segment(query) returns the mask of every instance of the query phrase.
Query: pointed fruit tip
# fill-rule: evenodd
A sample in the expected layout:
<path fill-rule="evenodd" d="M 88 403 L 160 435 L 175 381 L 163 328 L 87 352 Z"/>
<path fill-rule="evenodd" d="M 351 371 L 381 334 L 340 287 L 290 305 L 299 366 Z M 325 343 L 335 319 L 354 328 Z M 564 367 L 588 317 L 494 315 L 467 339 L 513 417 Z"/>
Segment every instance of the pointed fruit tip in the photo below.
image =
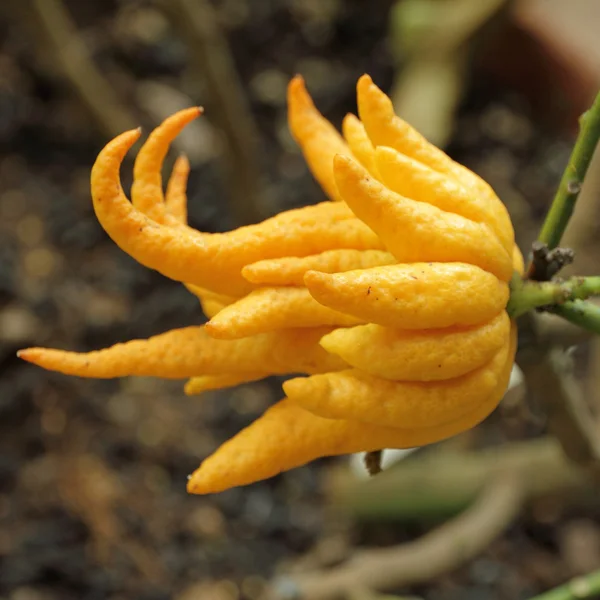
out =
<path fill-rule="evenodd" d="M 317 271 L 311 270 L 313 271 L 307 271 L 304 275 L 304 281 L 305 285 L 309 288 L 309 292 L 311 287 L 319 287 L 326 282 L 330 275 Z"/>

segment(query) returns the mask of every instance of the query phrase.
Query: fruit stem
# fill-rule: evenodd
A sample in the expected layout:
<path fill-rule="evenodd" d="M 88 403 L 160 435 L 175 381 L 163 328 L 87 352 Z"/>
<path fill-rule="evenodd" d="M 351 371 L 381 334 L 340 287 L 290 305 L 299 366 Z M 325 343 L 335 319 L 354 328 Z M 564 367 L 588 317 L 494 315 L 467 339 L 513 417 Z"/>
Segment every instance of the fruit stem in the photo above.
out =
<path fill-rule="evenodd" d="M 511 294 L 507 307 L 507 311 L 511 318 L 516 318 L 529 311 L 536 308 L 544 308 L 571 320 L 578 319 L 578 324 L 583 325 L 594 311 L 589 309 L 586 302 L 583 306 L 574 302 L 583 300 L 591 296 L 600 295 L 600 276 L 580 277 L 575 277 L 565 280 L 557 280 L 541 282 L 523 279 L 515 273 L 510 285 Z M 600 309 L 594 307 L 599 312 L 597 322 L 593 327 L 600 327 Z M 556 310 L 566 305 L 565 315 Z"/>
<path fill-rule="evenodd" d="M 576 300 L 572 301 L 568 301 L 563 304 L 552 307 L 549 311 L 563 318 L 580 327 L 600 335 L 600 306 L 583 300 Z"/>
<path fill-rule="evenodd" d="M 572 214 L 595 149 L 600 138 L 600 92 L 591 107 L 579 118 L 580 130 L 574 147 L 539 235 L 538 240 L 552 249 L 558 246 Z"/>

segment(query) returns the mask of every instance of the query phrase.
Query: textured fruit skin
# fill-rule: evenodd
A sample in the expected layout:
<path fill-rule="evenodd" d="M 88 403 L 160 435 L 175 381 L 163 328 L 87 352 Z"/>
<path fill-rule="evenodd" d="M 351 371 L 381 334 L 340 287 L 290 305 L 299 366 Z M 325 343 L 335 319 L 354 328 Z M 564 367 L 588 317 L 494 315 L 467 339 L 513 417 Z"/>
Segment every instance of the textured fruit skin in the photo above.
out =
<path fill-rule="evenodd" d="M 309 271 L 303 279 L 313 297 L 323 305 L 383 326 L 405 329 L 426 329 L 483 324 L 504 310 L 509 296 L 508 285 L 477 266 L 463 263 L 409 263 L 331 274 Z"/>
<path fill-rule="evenodd" d="M 388 252 L 377 250 L 367 250 L 339 249 L 323 252 L 319 254 L 303 257 L 288 257 L 259 261 L 242 268 L 242 275 L 253 284 L 276 286 L 303 286 L 305 272 L 313 270 L 326 273 L 333 273 L 384 265 L 395 264 L 397 260 Z"/>
<path fill-rule="evenodd" d="M 313 254 L 334 248 L 381 249 L 382 244 L 374 233 L 342 204 L 336 205 L 329 203 L 288 211 L 288 215 L 273 217 L 258 225 L 246 226 L 225 234 L 205 234 L 186 229 L 161 225 L 135 208 L 125 197 L 119 178 L 119 167 L 126 153 L 139 137 L 137 129 L 118 136 L 102 150 L 92 170 L 91 185 L 94 207 L 99 221 L 117 245 L 141 263 L 177 281 L 195 284 L 222 294 L 241 295 L 250 292 L 253 286 L 242 277 L 241 270 L 245 265 L 262 259 Z"/>
<path fill-rule="evenodd" d="M 478 266 L 490 272 L 503 281 L 509 281 L 513 273 L 512 258 L 488 226 L 444 210 L 428 203 L 415 201 L 395 193 L 369 175 L 367 171 L 356 162 L 345 156 L 337 155 L 334 159 L 334 172 L 339 193 L 355 214 L 376 232 L 387 248 L 399 262 L 408 263 L 417 261 L 464 262 Z"/>
<path fill-rule="evenodd" d="M 134 165 L 134 177 L 131 191 L 132 203 L 135 208 L 157 222 L 163 224 L 177 225 L 181 222 L 168 211 L 163 200 L 161 169 L 169 147 L 175 138 L 187 124 L 202 114 L 203 108 L 195 107 L 180 111 L 166 119 L 161 126 L 153 131 L 138 153 Z M 180 177 L 179 170 L 183 168 L 179 165 L 175 167 L 174 173 L 175 177 Z M 171 198 L 175 192 L 171 189 Z M 171 185 L 176 185 L 174 180 Z"/>
<path fill-rule="evenodd" d="M 183 388 L 186 395 L 198 395 L 208 391 L 229 388 L 242 384 L 263 379 L 271 374 L 264 371 L 258 371 L 254 372 L 241 372 L 216 375 L 201 375 L 190 378 Z"/>
<path fill-rule="evenodd" d="M 30 348 L 19 352 L 20 357 L 48 369 L 79 377 L 112 378 L 131 375 L 148 376 L 176 379 L 204 375 L 223 375 L 238 372 L 251 373 L 262 371 L 271 374 L 282 374 L 294 372 L 325 372 L 344 368 L 348 365 L 338 357 L 327 353 L 319 344 L 320 338 L 332 329 L 323 327 L 291 330 L 280 330 L 236 340 L 220 340 L 210 337 L 203 326 L 172 330 L 145 340 L 134 340 L 94 352 L 81 353 L 41 348 Z"/>
<path fill-rule="evenodd" d="M 175 161 L 171 175 L 168 181 L 165 197 L 165 209 L 179 225 L 187 225 L 187 183 L 190 170 L 190 163 L 185 155 L 180 155 Z"/>
<path fill-rule="evenodd" d="M 478 424 L 493 411 L 503 396 L 510 377 L 516 345 L 516 331 L 510 338 L 508 350 L 509 359 L 504 366 L 497 386 L 489 396 L 482 399 L 476 408 L 446 424 L 424 428 L 412 428 L 400 429 L 367 424 L 357 421 L 321 418 L 284 399 L 267 410 L 265 414 L 220 447 L 218 451 L 204 461 L 189 479 L 187 488 L 190 493 L 201 494 L 214 493 L 271 477 L 279 473 L 302 465 L 322 456 L 331 456 L 363 451 L 371 451 L 383 448 L 407 448 L 429 444 L 451 437 Z"/>
<path fill-rule="evenodd" d="M 418 381 L 393 381 L 370 375 L 359 369 L 348 370 L 288 380 L 283 385 L 284 391 L 289 399 L 317 415 L 325 418 L 358 420 L 367 423 L 398 428 L 435 426 L 450 422 L 474 409 L 481 400 L 491 394 L 497 385 L 507 359 L 508 347 L 504 344 L 487 363 L 461 376 L 444 380 L 422 382 Z"/>
<path fill-rule="evenodd" d="M 376 167 L 382 183 L 394 192 L 417 201 L 428 203 L 444 211 L 459 215 L 478 223 L 485 223 L 498 238 L 507 252 L 511 253 L 514 240 L 510 232 L 507 232 L 499 221 L 489 202 L 483 197 L 465 187 L 458 182 L 409 157 L 402 154 L 392 148 L 381 146 L 376 149 L 375 154 Z"/>
<path fill-rule="evenodd" d="M 334 200 L 340 200 L 333 175 L 332 160 L 336 154 L 351 155 L 350 150 L 342 137 L 332 125 L 321 114 L 316 108 L 306 89 L 302 76 L 296 76 L 291 81 L 288 87 L 288 124 L 293 137 L 301 148 L 309 168 L 329 199 Z"/>
<path fill-rule="evenodd" d="M 185 156 L 177 159 L 163 195 L 160 171 L 170 144 L 184 126 L 203 112 L 198 107 L 179 111 L 156 128 L 139 151 L 135 164 L 131 204 L 122 189 L 118 173 L 124 156 L 139 137 L 139 131 L 126 132 L 108 143 L 98 156 L 91 173 L 92 198 L 97 217 L 111 238 L 137 261 L 183 284 L 197 299 L 210 322 L 85 353 L 31 347 L 18 353 L 22 358 L 51 370 L 83 377 L 112 378 L 132 375 L 190 379 L 184 388 L 188 395 L 225 388 L 275 375 L 304 374 L 284 382 L 285 398 L 207 458 L 190 478 L 187 489 L 193 493 L 212 493 L 272 476 L 322 456 L 431 444 L 473 427 L 494 410 L 506 389 L 516 349 L 516 328 L 505 312 L 513 270 L 522 273 L 524 267 L 507 211 L 487 183 L 428 142 L 394 113 L 390 99 L 365 75 L 357 83 L 359 118 L 350 114 L 343 120 L 343 138 L 317 110 L 300 77 L 293 78 L 288 91 L 290 128 L 318 182 L 331 201 L 281 213 L 258 224 L 212 235 L 188 227 L 186 187 L 190 166 Z"/>
<path fill-rule="evenodd" d="M 352 154 L 361 165 L 376 179 L 381 180 L 376 160 L 375 148 L 370 140 L 362 123 L 355 115 L 348 113 L 344 119 L 342 125 L 343 134 Z"/>
<path fill-rule="evenodd" d="M 374 146 L 388 146 L 457 181 L 474 194 L 485 198 L 495 216 L 499 228 L 507 238 L 507 251 L 514 242 L 514 233 L 507 209 L 487 183 L 464 166 L 457 163 L 441 150 L 431 144 L 413 128 L 394 113 L 391 100 L 376 86 L 368 75 L 362 75 L 357 84 L 357 99 L 360 118 Z"/>
<path fill-rule="evenodd" d="M 235 339 L 288 327 L 313 327 L 324 325 L 349 326 L 364 322 L 359 318 L 339 312 L 317 302 L 306 288 L 292 287 L 270 287 L 256 290 L 232 304 L 224 308 L 213 317 L 206 326 L 210 335 L 219 339 Z"/>
<path fill-rule="evenodd" d="M 510 320 L 506 312 L 502 311 L 488 322 L 480 326 L 411 330 L 390 328 L 372 324 L 336 329 L 322 338 L 320 343 L 329 352 L 338 355 L 349 364 L 373 376 L 394 381 L 439 381 L 461 376 L 489 362 L 495 354 L 505 343 L 510 327 Z"/>

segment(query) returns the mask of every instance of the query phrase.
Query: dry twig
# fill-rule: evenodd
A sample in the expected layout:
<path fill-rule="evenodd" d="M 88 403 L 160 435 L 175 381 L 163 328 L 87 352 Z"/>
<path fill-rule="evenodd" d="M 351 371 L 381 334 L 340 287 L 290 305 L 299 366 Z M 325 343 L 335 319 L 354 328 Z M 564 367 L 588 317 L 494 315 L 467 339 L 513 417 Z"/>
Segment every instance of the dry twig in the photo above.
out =
<path fill-rule="evenodd" d="M 523 499 L 521 481 L 512 473 L 507 472 L 500 475 L 489 484 L 472 506 L 458 517 L 414 542 L 387 549 L 368 550 L 358 554 L 341 566 L 325 572 L 312 573 L 274 583 L 273 597 L 281 599 L 292 598 L 311 600 L 334 600 L 343 598 L 349 590 L 364 588 L 371 590 L 384 591 L 429 580 L 442 573 L 450 571 L 478 554 L 508 526 L 519 512 Z"/>

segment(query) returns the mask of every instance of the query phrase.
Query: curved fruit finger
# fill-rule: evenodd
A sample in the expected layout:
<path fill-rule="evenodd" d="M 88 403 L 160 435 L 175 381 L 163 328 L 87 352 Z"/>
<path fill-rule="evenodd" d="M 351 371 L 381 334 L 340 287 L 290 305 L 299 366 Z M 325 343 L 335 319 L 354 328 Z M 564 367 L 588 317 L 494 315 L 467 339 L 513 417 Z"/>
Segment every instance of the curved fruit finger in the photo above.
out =
<path fill-rule="evenodd" d="M 237 297 L 214 293 L 210 290 L 191 284 L 184 284 L 189 291 L 199 299 L 203 312 L 209 319 L 211 318 L 227 306 L 237 301 Z"/>
<path fill-rule="evenodd" d="M 283 389 L 289 399 L 318 416 L 335 419 L 350 419 L 377 425 L 404 428 L 430 427 L 449 422 L 472 410 L 489 396 L 495 388 L 507 359 L 509 339 L 488 363 L 462 376 L 441 381 L 422 382 L 385 380 L 368 374 L 356 369 L 292 379 L 284 382 Z"/>
<path fill-rule="evenodd" d="M 514 351 L 513 345 L 497 386 L 489 396 L 474 409 L 449 423 L 426 428 L 398 429 L 367 424 L 357 421 L 328 419 L 319 417 L 284 399 L 266 411 L 265 414 L 224 444 L 212 455 L 205 460 L 189 479 L 187 488 L 190 493 L 201 494 L 216 493 L 229 488 L 248 484 L 268 478 L 322 457 L 378 450 L 385 448 L 408 448 L 427 445 L 456 435 L 477 425 L 493 411 L 503 396 L 510 376 Z"/>
<path fill-rule="evenodd" d="M 317 109 L 306 89 L 303 78 L 297 75 L 289 82 L 287 95 L 288 101 L 288 122 L 292 135 L 301 148 L 310 170 L 329 198 L 333 200 L 339 200 L 333 175 L 332 164 L 333 157 L 337 154 L 350 154 L 350 150 L 341 136 L 329 121 L 325 119 Z"/>
<path fill-rule="evenodd" d="M 318 343 L 320 337 L 329 332 L 331 328 L 277 331 L 238 340 L 217 340 L 208 335 L 203 326 L 172 330 L 145 340 L 134 340 L 101 350 L 82 353 L 43 348 L 29 348 L 19 352 L 18 357 L 47 369 L 81 377 L 111 378 L 135 375 L 178 379 L 206 374 L 213 375 L 224 375 L 241 372 L 250 373 L 260 371 L 272 374 L 283 374 L 291 372 L 323 372 L 345 368 L 346 364 L 338 357 L 328 354 Z"/>
<path fill-rule="evenodd" d="M 254 287 L 242 277 L 241 270 L 245 265 L 262 259 L 293 255 L 297 256 L 313 254 L 329 249 L 342 247 L 364 249 L 381 248 L 381 243 L 375 233 L 354 216 L 348 208 L 341 203 L 311 206 L 290 211 L 267 220 L 257 225 L 246 226 L 225 234 L 206 234 L 179 227 L 163 227 L 134 208 L 125 196 L 120 183 L 119 170 L 123 157 L 139 136 L 139 131 L 130 131 L 114 139 L 100 153 L 92 170 L 91 185 L 95 211 L 100 223 L 117 245 L 143 265 L 153 268 L 174 280 L 198 285 L 226 295 L 242 296 Z"/>
<path fill-rule="evenodd" d="M 328 274 L 312 271 L 305 275 L 304 281 L 312 296 L 321 304 L 372 323 L 402 329 L 434 329 L 446 327 L 479 325 L 489 321 L 503 311 L 507 303 L 509 295 L 508 285 L 487 272 L 473 265 L 458 263 L 412 263 L 386 266 L 335 274 Z"/>
<path fill-rule="evenodd" d="M 189 161 L 185 155 L 180 155 L 175 162 L 167 186 L 165 198 L 165 206 L 167 213 L 171 215 L 176 221 L 182 225 L 187 225 L 187 194 L 186 190 L 190 167 Z"/>
<path fill-rule="evenodd" d="M 178 224 L 166 211 L 163 196 L 161 171 L 164 159 L 172 142 L 187 124 L 202 114 L 202 107 L 193 107 L 178 112 L 163 121 L 159 126 L 154 129 L 138 153 L 134 165 L 133 182 L 131 190 L 132 203 L 138 210 L 157 222 L 165 224 Z"/>
<path fill-rule="evenodd" d="M 375 157 L 375 149 L 365 130 L 364 126 L 358 118 L 349 112 L 344 119 L 342 125 L 343 135 L 353 155 L 370 174 L 377 179 L 381 180 L 377 167 Z"/>
<path fill-rule="evenodd" d="M 258 289 L 223 309 L 206 324 L 207 332 L 214 337 L 221 339 L 234 339 L 278 329 L 321 326 L 326 325 L 355 325 L 363 321 L 352 316 L 344 314 L 318 303 L 304 287 L 269 287 Z"/>
<path fill-rule="evenodd" d="M 334 160 L 334 172 L 340 194 L 355 214 L 375 231 L 391 253 L 401 262 L 427 261 L 462 262 L 476 265 L 508 282 L 513 272 L 511 258 L 498 239 L 487 226 L 443 210 L 429 204 L 408 199 L 393 192 L 371 177 L 366 170 L 350 158 L 337 155 Z"/>
<path fill-rule="evenodd" d="M 461 376 L 489 362 L 500 348 L 507 342 L 510 330 L 510 321 L 507 312 L 503 311 L 490 321 L 482 325 L 471 327 L 453 327 L 441 329 L 411 330 L 399 330 L 372 324 L 336 329 L 322 338 L 320 343 L 328 352 L 338 355 L 349 364 L 373 376 L 395 381 L 439 381 Z"/>
<path fill-rule="evenodd" d="M 304 286 L 303 278 L 306 272 L 312 270 L 328 273 L 344 272 L 350 270 L 360 269 L 396 263 L 396 259 L 390 253 L 379 250 L 336 249 L 317 254 L 304 257 L 286 257 L 259 261 L 246 266 L 242 270 L 243 276 L 253 284 L 280 286 Z"/>
<path fill-rule="evenodd" d="M 259 372 L 253 373 L 239 373 L 215 375 L 206 375 L 193 377 L 188 380 L 183 388 L 186 395 L 199 395 L 207 391 L 229 388 L 242 384 L 260 380 L 269 376 L 269 373 Z"/>
<path fill-rule="evenodd" d="M 454 161 L 440 149 L 430 143 L 418 132 L 395 114 L 391 100 L 376 86 L 368 75 L 362 75 L 357 84 L 357 98 L 360 117 L 374 146 L 388 146 L 407 156 L 411 157 L 441 173 L 452 176 L 469 190 L 485 198 L 494 212 L 503 230 L 507 232 L 511 231 L 512 225 L 506 208 L 487 183 L 467 168 Z"/>
<path fill-rule="evenodd" d="M 505 225 L 489 207 L 489 203 L 475 192 L 469 190 L 456 181 L 389 147 L 378 147 L 375 152 L 375 158 L 381 181 L 394 192 L 416 201 L 425 202 L 446 211 L 459 215 L 476 222 L 488 225 L 501 242 L 505 250 L 511 252 L 515 237 L 512 228 L 505 230 Z"/>

